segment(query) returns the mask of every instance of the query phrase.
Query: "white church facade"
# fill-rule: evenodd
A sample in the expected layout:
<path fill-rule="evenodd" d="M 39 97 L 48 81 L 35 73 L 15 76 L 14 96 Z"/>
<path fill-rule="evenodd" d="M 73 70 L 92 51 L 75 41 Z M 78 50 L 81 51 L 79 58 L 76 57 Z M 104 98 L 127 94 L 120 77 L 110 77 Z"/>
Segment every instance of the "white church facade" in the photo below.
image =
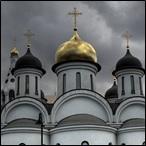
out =
<path fill-rule="evenodd" d="M 42 90 L 41 91 L 40 83 L 42 76 L 47 72 L 42 68 L 42 64 L 40 60 L 32 54 L 30 43 L 28 42 L 26 54 L 20 57 L 15 45 L 11 53 L 11 63 L 5 83 L 1 91 L 1 145 L 145 145 L 145 99 L 142 84 L 142 79 L 145 73 L 145 71 L 139 59 L 133 56 L 127 44 L 127 51 L 123 57 L 117 62 L 116 67 L 113 73 L 116 79 L 110 89 L 106 91 L 105 96 L 99 94 L 100 91 L 96 91 L 96 76 L 101 69 L 101 67 L 97 62 L 97 56 L 95 50 L 90 43 L 83 41 L 79 36 L 75 25 L 73 37 L 68 41 L 60 45 L 55 54 L 55 63 L 52 67 L 52 71 L 56 74 L 57 80 L 57 98 L 54 103 L 48 103 Z M 28 30 L 27 36 L 31 37 L 31 32 Z M 128 38 L 128 32 L 124 35 Z"/>

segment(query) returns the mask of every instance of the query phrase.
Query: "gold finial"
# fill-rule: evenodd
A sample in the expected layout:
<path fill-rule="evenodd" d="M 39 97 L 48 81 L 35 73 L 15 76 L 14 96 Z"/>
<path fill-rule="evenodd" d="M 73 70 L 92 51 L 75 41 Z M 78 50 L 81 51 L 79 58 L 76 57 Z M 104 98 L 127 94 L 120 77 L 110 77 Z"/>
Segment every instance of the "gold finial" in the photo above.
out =
<path fill-rule="evenodd" d="M 29 29 L 28 30 L 26 34 L 24 34 L 28 39 L 28 48 L 30 48 L 30 37 L 33 36 L 34 36 L 34 33 L 33 35 Z"/>
<path fill-rule="evenodd" d="M 19 53 L 16 48 L 16 39 L 14 39 L 13 42 L 14 46 L 11 52 L 11 56 L 19 56 Z"/>
<path fill-rule="evenodd" d="M 127 30 L 126 33 L 122 35 L 125 39 L 126 37 L 127 43 L 127 48 L 129 48 L 129 38 L 133 36 L 129 34 Z"/>
<path fill-rule="evenodd" d="M 67 13 L 70 15 L 74 15 L 74 31 L 77 31 L 77 26 L 76 28 L 77 21 L 76 20 L 76 16 L 81 15 L 83 13 L 78 13 L 76 10 L 76 8 L 74 8 L 74 12 L 71 13 Z"/>

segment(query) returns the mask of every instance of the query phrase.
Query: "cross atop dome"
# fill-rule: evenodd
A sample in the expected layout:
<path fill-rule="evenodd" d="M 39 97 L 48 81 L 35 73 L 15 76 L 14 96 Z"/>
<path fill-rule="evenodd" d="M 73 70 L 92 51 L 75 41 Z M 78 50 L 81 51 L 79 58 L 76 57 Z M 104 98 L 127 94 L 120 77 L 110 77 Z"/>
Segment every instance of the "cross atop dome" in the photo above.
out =
<path fill-rule="evenodd" d="M 28 38 L 28 46 L 27 44 L 28 48 L 30 48 L 30 37 L 33 36 L 34 36 L 34 33 L 33 35 L 29 29 L 28 29 L 27 33 L 23 34 Z"/>
<path fill-rule="evenodd" d="M 132 35 L 131 36 L 127 30 L 126 33 L 122 35 L 125 39 L 126 37 L 127 43 L 127 48 L 129 48 L 129 38 L 133 36 Z"/>
<path fill-rule="evenodd" d="M 78 13 L 76 10 L 76 6 L 74 9 L 74 12 L 70 13 L 70 12 L 67 14 L 75 16 L 74 17 L 74 31 L 77 31 L 76 23 L 77 24 L 76 18 L 78 15 L 82 15 L 82 13 Z"/>

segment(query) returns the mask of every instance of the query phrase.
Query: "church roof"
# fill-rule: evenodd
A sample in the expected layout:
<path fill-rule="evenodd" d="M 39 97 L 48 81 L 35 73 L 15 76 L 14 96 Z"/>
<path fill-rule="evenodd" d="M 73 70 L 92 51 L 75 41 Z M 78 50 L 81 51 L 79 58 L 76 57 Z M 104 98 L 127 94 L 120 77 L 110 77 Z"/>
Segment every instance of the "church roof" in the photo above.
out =
<path fill-rule="evenodd" d="M 23 119 L 18 119 L 14 120 L 9 123 L 7 123 L 9 124 L 4 127 L 7 128 L 13 128 L 18 127 L 16 128 L 21 127 L 28 127 L 26 128 L 31 127 L 36 128 L 40 128 L 40 125 L 36 124 L 37 121 L 33 119 L 29 119 L 21 118 Z"/>
<path fill-rule="evenodd" d="M 40 70 L 45 74 L 46 71 L 43 69 L 42 70 L 42 65 L 39 59 L 33 55 L 32 54 L 30 50 L 30 48 L 28 48 L 26 54 L 18 59 L 15 66 L 15 70 L 20 68 L 35 68 Z M 12 70 L 12 74 L 14 71 L 14 70 Z"/>
<path fill-rule="evenodd" d="M 14 46 L 11 52 L 11 56 L 19 56 L 19 52 L 17 51 L 16 46 Z"/>
<path fill-rule="evenodd" d="M 139 59 L 135 57 L 131 54 L 129 49 L 127 49 L 127 51 L 124 57 L 123 57 L 118 61 L 116 65 L 116 69 L 113 73 L 113 75 L 114 75 L 116 71 L 124 69 L 132 68 L 136 68 L 139 69 L 144 70 L 142 67 L 142 65 Z"/>
<path fill-rule="evenodd" d="M 106 91 L 105 96 L 106 99 L 111 98 L 117 98 L 118 96 L 118 87 L 115 81 L 114 82 L 111 88 Z"/>
<path fill-rule="evenodd" d="M 14 46 L 11 52 L 11 58 L 13 56 L 17 56 L 18 57 L 19 56 L 19 52 L 17 51 L 15 41 L 16 43 L 16 39 L 12 40 L 14 41 Z"/>
<path fill-rule="evenodd" d="M 113 103 L 109 103 L 112 109 L 113 114 L 115 115 L 117 109 L 120 104 L 121 103 L 115 103 L 117 102 Z"/>
<path fill-rule="evenodd" d="M 78 13 L 76 10 L 76 8 L 74 8 L 74 12 L 73 13 L 69 13 L 69 15 L 73 15 L 75 19 L 74 20 L 74 34 L 72 38 L 68 41 L 60 45 L 55 55 L 55 62 L 57 63 L 67 61 L 74 60 L 78 60 L 91 61 L 96 63 L 97 61 L 97 57 L 95 49 L 88 43 L 82 40 L 81 39 L 78 34 L 77 32 L 76 21 L 76 16 L 81 14 L 83 13 Z"/>
<path fill-rule="evenodd" d="M 30 52 L 30 48 L 29 47 L 25 55 L 19 58 L 17 62 L 16 63 L 15 67 L 17 68 L 26 67 L 31 67 L 42 68 L 42 65 L 39 59 L 32 55 L 31 50 Z"/>
<path fill-rule="evenodd" d="M 122 128 L 134 127 L 145 126 L 145 119 L 141 119 L 137 118 L 136 119 L 132 119 L 125 121 L 121 127 Z"/>
<path fill-rule="evenodd" d="M 47 110 L 47 111 L 50 116 L 53 106 L 55 105 L 53 104 L 47 103 L 47 101 L 45 100 L 41 100 L 41 101 Z M 45 99 L 45 98 L 44 97 L 44 99 Z"/>
<path fill-rule="evenodd" d="M 106 123 L 102 120 L 97 117 L 91 115 L 85 114 L 79 114 L 71 116 L 70 116 L 64 119 L 59 122 L 57 127 L 69 126 L 80 125 L 97 125 L 106 126 Z"/>
<path fill-rule="evenodd" d="M 74 60 L 81 60 L 97 62 L 97 57 L 95 49 L 88 43 L 80 39 L 80 38 L 77 33 L 77 31 L 75 31 L 73 37 L 68 41 L 60 45 L 58 49 L 57 50 L 55 57 L 55 62 L 57 63 L 65 61 Z"/>

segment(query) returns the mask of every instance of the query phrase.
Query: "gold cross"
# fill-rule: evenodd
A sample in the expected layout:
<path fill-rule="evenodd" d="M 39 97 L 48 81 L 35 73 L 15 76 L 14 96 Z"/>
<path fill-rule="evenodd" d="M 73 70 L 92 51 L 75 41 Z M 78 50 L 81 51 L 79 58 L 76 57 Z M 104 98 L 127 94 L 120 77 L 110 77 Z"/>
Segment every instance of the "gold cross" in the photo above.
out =
<path fill-rule="evenodd" d="M 76 8 L 74 8 L 74 12 L 70 13 L 67 14 L 72 15 L 74 15 L 74 30 L 77 30 L 76 23 L 77 25 L 76 16 L 83 14 L 82 13 L 78 13 L 76 10 Z"/>
<path fill-rule="evenodd" d="M 28 45 L 30 45 L 30 37 L 34 35 L 34 33 L 33 35 L 29 29 L 28 30 L 26 34 L 24 34 L 28 39 Z"/>
<path fill-rule="evenodd" d="M 127 48 L 129 48 L 129 38 L 133 36 L 129 34 L 127 30 L 126 33 L 122 35 L 125 39 L 126 37 L 127 43 Z"/>

